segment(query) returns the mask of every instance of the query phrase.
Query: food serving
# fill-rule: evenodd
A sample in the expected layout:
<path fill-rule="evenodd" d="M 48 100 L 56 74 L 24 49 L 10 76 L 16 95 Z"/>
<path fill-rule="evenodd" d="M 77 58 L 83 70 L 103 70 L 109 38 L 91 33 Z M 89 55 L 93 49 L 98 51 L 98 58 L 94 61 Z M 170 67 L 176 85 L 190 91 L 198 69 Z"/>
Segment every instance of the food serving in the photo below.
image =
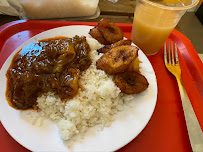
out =
<path fill-rule="evenodd" d="M 105 19 L 101 19 L 98 24 L 97 27 L 92 28 L 89 32 L 89 34 L 99 42 L 102 44 L 106 45 L 116 43 L 114 42 L 118 42 L 118 41 L 123 39 L 123 33 L 121 29 L 112 22 L 107 19 L 103 18 Z"/>
<path fill-rule="evenodd" d="M 138 49 L 136 46 L 131 46 L 131 40 L 123 40 L 123 34 L 120 28 L 118 27 L 112 22 L 106 19 L 102 19 L 98 24 L 98 26 L 90 30 L 89 34 L 93 36 L 96 40 L 100 41 L 102 37 L 103 40 L 100 42 L 106 42 L 111 45 L 106 45 L 98 50 L 99 53 L 106 53 L 100 57 L 97 61 L 96 63 L 97 69 L 99 69 L 103 70 L 108 74 L 116 74 L 115 81 L 116 85 L 121 89 L 121 92 L 128 94 L 132 94 L 139 93 L 147 89 L 148 85 L 149 85 L 147 80 L 144 76 L 140 74 L 139 68 Z M 94 30 L 97 29 L 96 33 Z"/>
<path fill-rule="evenodd" d="M 112 49 L 105 53 L 99 53 L 96 51 L 103 47 L 103 46 L 95 40 L 91 38 L 86 38 L 86 41 L 89 46 L 90 50 L 88 55 L 91 61 L 91 63 L 88 68 L 83 71 L 81 70 L 80 74 L 78 78 L 78 90 L 77 94 L 67 98 L 63 98 L 58 94 L 56 90 L 42 91 L 38 96 L 36 100 L 36 105 L 38 113 L 42 116 L 48 117 L 56 122 L 59 132 L 63 140 L 71 139 L 75 135 L 80 133 L 84 133 L 88 128 L 97 124 L 101 124 L 102 126 L 106 126 L 110 125 L 113 119 L 114 114 L 123 109 L 126 102 L 128 102 L 136 96 L 134 95 L 129 95 L 122 93 L 120 88 L 116 85 L 115 80 L 117 73 L 113 74 L 107 74 L 104 70 L 98 69 L 97 65 L 97 61 L 103 58 L 101 57 L 112 50 Z M 121 73 L 129 72 L 130 64 L 124 69 Z M 136 61 L 137 56 L 136 55 L 132 63 Z M 42 42 L 47 41 L 47 39 L 43 40 L 43 39 L 39 41 Z M 69 40 L 74 38 L 64 38 Z M 55 41 L 55 38 L 50 38 Z M 52 70 L 55 68 L 52 66 Z M 53 70 L 51 73 L 54 74 Z M 24 47 L 23 46 L 22 51 Z"/>
<path fill-rule="evenodd" d="M 37 98 L 40 94 L 50 92 L 48 91 L 56 92 L 58 96 L 62 99 L 70 98 L 77 94 L 78 90 L 78 80 L 80 72 L 88 68 L 91 63 L 89 56 L 90 49 L 85 37 L 76 36 L 72 38 L 54 38 L 32 43 L 25 47 L 18 53 L 15 56 L 7 73 L 8 83 L 7 93 L 8 100 L 12 106 L 18 109 L 22 109 L 35 108 Z"/>
<path fill-rule="evenodd" d="M 129 71 L 128 68 L 138 56 L 138 48 L 135 46 L 131 46 L 131 41 L 127 40 L 123 40 L 123 33 L 115 24 L 106 19 L 102 19 L 98 24 L 98 29 L 104 40 L 108 45 L 101 47 L 97 44 L 96 49 L 100 50 L 103 49 L 105 53 L 97 56 L 89 54 L 94 52 L 90 49 L 92 44 L 91 39 L 87 41 L 85 37 L 76 36 L 72 38 L 59 37 L 55 38 L 51 38 L 32 43 L 25 47 L 16 54 L 7 72 L 7 78 L 8 78 L 6 95 L 10 105 L 17 109 L 25 109 L 34 108 L 45 113 L 46 116 L 52 115 L 52 107 L 46 105 L 46 102 L 53 102 L 51 106 L 56 106 L 57 104 L 62 108 L 68 107 L 69 111 L 60 112 L 60 117 L 58 121 L 61 137 L 65 140 L 70 139 L 75 134 L 86 131 L 88 127 L 98 124 L 107 124 L 112 120 L 102 121 L 108 118 L 118 110 L 122 110 L 122 106 L 113 102 L 123 102 L 121 98 L 121 92 L 128 94 L 132 94 L 139 93 L 147 89 L 148 85 L 147 79 L 138 72 L 140 71 Z M 77 99 L 78 97 L 85 96 L 84 91 L 87 95 L 89 93 L 83 90 L 89 85 L 94 85 L 95 91 L 99 89 L 105 94 L 101 95 L 93 94 L 87 98 L 94 98 L 97 100 L 109 98 L 109 101 L 101 100 L 102 103 L 99 103 L 98 107 L 95 106 L 96 101 L 92 99 L 87 102 L 83 99 Z M 81 120 L 77 120 L 79 110 L 80 111 L 89 112 L 87 116 L 89 118 L 84 118 Z M 74 105 L 73 107 L 69 106 L 69 101 L 71 104 L 71 100 L 75 101 L 79 101 L 79 105 L 84 107 L 82 109 L 78 108 Z M 107 116 L 101 116 L 101 109 L 107 102 L 111 106 L 102 110 L 107 114 Z M 107 82 L 102 82 L 102 77 L 100 76 L 106 77 Z M 106 91 L 111 92 L 111 95 L 106 95 Z M 111 91 L 105 87 L 107 86 L 113 90 Z M 98 83 L 103 83 L 106 85 L 101 84 L 97 86 Z M 111 109 L 117 110 L 114 113 Z M 91 62 L 97 58 L 96 62 Z M 86 108 L 93 109 L 87 111 Z M 110 75 L 114 75 L 116 77 L 111 77 Z M 56 111 L 53 113 L 57 113 L 60 111 Z M 97 81 L 92 80 L 97 78 Z M 92 35 L 92 28 L 90 32 Z M 89 80 L 85 79 L 92 78 Z M 80 122 L 75 122 L 76 120 Z"/>

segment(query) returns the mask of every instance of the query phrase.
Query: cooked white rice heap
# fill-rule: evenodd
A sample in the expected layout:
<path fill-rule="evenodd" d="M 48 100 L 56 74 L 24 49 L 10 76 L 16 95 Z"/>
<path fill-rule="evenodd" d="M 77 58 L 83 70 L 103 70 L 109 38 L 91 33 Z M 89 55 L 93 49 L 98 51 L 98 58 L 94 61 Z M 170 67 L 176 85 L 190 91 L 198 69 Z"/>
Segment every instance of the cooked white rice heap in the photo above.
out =
<path fill-rule="evenodd" d="M 97 60 L 102 54 L 98 55 L 96 50 L 102 47 L 96 40 L 92 39 L 87 39 L 90 46 L 91 50 L 90 56 L 93 62 L 89 68 L 85 71 L 81 73 L 79 80 L 80 89 L 78 93 L 75 97 L 70 100 L 66 102 L 60 102 L 60 100 L 55 94 L 50 92 L 39 97 L 38 97 L 37 101 L 40 115 L 43 116 L 48 117 L 52 120 L 56 121 L 62 140 L 67 140 L 72 138 L 75 134 L 83 133 L 90 127 L 100 124 L 103 126 L 110 126 L 114 114 L 123 109 L 124 102 L 130 101 L 133 97 L 133 95 L 126 95 L 122 94 L 120 90 L 113 81 L 113 77 L 107 74 L 101 70 L 97 70 L 95 64 Z"/>

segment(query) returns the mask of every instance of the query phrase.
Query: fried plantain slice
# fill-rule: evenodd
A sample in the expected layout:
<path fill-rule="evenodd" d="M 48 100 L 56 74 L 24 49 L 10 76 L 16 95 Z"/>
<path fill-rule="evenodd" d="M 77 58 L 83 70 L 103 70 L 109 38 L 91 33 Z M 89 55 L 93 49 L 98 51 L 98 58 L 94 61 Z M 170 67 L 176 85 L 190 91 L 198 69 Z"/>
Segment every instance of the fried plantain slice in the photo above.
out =
<path fill-rule="evenodd" d="M 113 48 L 118 47 L 116 46 L 127 45 L 131 45 L 132 41 L 133 40 L 121 40 L 119 41 L 114 43 L 110 45 L 106 45 L 103 47 L 97 50 L 97 52 L 101 53 L 105 53 L 112 49 Z"/>
<path fill-rule="evenodd" d="M 106 40 L 111 44 L 112 44 L 118 41 L 123 39 L 123 33 L 121 29 L 112 22 L 107 19 L 104 18 L 100 20 L 98 24 L 98 28 L 101 33 Z"/>
<path fill-rule="evenodd" d="M 95 27 L 91 29 L 90 28 L 89 34 L 94 38 L 100 43 L 106 45 L 110 44 L 110 43 L 106 41 L 106 40 L 98 29 L 99 28 Z"/>
<path fill-rule="evenodd" d="M 139 68 L 140 70 L 139 64 L 142 63 L 139 59 L 140 58 L 136 57 L 129 66 L 126 70 L 127 71 L 132 71 L 133 72 L 134 71 L 138 73 L 140 73 Z"/>
<path fill-rule="evenodd" d="M 106 53 L 98 59 L 96 63 L 97 69 L 99 69 L 103 70 L 108 74 L 115 74 L 123 71 L 128 68 L 131 63 L 138 55 L 138 48 L 134 46 L 128 45 L 122 45 L 124 46 L 119 46 L 111 49 L 110 51 Z"/>
<path fill-rule="evenodd" d="M 128 72 L 124 71 L 126 72 L 116 74 L 115 78 L 115 82 L 118 87 L 120 88 L 121 92 L 125 93 L 126 94 L 136 94 L 141 92 L 147 89 L 149 84 L 146 78 L 142 75 L 136 72 Z"/>

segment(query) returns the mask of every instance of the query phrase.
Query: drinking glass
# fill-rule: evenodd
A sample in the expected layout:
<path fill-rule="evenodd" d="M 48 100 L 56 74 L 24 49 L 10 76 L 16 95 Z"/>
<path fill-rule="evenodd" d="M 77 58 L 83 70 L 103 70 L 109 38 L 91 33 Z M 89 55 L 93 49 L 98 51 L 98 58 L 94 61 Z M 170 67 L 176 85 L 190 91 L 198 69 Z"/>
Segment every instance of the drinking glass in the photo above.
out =
<path fill-rule="evenodd" d="M 135 7 L 133 26 L 131 36 L 132 41 L 147 55 L 153 55 L 157 53 L 163 45 L 166 40 L 175 27 L 178 23 L 181 18 L 188 9 L 193 7 L 193 6 L 197 5 L 199 0 L 189 1 L 191 0 L 178 1 L 176 2 L 180 2 L 175 4 L 173 3 L 164 3 L 164 1 L 156 0 L 157 1 L 141 0 L 137 0 L 136 3 L 136 9 Z"/>

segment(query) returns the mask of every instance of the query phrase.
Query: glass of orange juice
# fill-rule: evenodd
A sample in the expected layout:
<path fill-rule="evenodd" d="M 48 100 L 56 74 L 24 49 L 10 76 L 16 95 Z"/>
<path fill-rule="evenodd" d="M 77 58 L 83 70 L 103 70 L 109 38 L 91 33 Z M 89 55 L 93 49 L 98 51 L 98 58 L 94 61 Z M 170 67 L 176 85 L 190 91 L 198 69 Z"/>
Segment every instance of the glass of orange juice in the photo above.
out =
<path fill-rule="evenodd" d="M 131 38 L 135 45 L 136 45 L 147 55 L 153 55 L 157 53 L 163 45 L 166 40 L 177 24 L 186 11 L 188 9 L 198 4 L 198 0 L 182 0 L 184 1 L 176 0 L 162 0 L 157 1 L 141 0 L 137 0 L 136 2 L 136 6 L 134 14 L 133 28 L 132 29 Z"/>

